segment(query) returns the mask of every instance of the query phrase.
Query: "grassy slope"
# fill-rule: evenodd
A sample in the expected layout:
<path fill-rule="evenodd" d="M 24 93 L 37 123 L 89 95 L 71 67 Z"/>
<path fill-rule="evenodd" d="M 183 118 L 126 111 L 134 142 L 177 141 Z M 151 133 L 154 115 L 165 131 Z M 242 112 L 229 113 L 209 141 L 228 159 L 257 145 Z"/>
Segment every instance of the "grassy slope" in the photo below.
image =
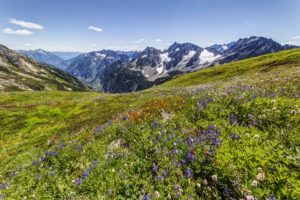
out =
<path fill-rule="evenodd" d="M 273 192 L 277 197 L 293 199 L 300 196 L 299 169 L 299 120 L 300 50 L 296 49 L 206 69 L 178 77 L 164 84 L 142 92 L 127 94 L 117 94 L 45 92 L 4 93 L 0 98 L 0 175 L 0 183 L 9 184 L 8 188 L 0 190 L 0 194 L 12 199 L 17 199 L 23 197 L 43 199 L 48 198 L 98 199 L 102 196 L 109 199 L 117 199 L 118 195 L 138 199 L 148 192 L 154 198 L 154 191 L 159 191 L 162 200 L 169 196 L 187 198 L 191 194 L 194 198 L 213 199 L 224 198 L 229 195 L 239 198 L 252 195 L 265 199 Z M 193 144 L 192 150 L 185 144 L 189 137 L 200 137 L 199 132 L 208 129 L 208 124 L 213 124 L 221 133 L 220 138 L 223 142 L 218 146 L 211 146 L 211 138 L 202 138 L 205 144 Z M 83 171 L 90 166 L 95 159 L 99 162 L 88 175 L 81 185 L 77 187 L 73 180 L 84 176 Z M 182 166 L 174 165 L 174 162 L 181 162 L 186 156 L 190 149 L 197 159 Z M 49 156 L 44 162 L 40 161 L 46 149 L 56 151 L 60 156 Z M 163 124 L 161 109 L 168 113 L 175 112 L 174 117 Z M 265 180 L 259 181 L 257 188 L 250 185 L 259 173 L 265 174 Z M 113 125 L 106 125 L 103 131 L 94 132 L 95 127 L 104 124 L 111 120 Z M 169 173 L 162 183 L 157 180 L 165 171 Z M 188 178 L 184 176 L 190 167 L 194 174 Z M 153 162 L 159 166 L 158 172 L 152 172 Z M 229 123 L 230 113 L 235 116 L 233 125 Z M 232 139 L 233 132 L 239 136 L 239 140 Z M 169 154 L 174 148 L 179 152 L 175 155 Z M 212 181 L 212 175 L 218 175 L 218 181 Z M 155 119 L 159 124 L 155 129 L 152 124 Z M 174 190 L 174 184 L 180 185 L 180 189 Z M 184 142 L 175 148 L 174 143 Z"/>

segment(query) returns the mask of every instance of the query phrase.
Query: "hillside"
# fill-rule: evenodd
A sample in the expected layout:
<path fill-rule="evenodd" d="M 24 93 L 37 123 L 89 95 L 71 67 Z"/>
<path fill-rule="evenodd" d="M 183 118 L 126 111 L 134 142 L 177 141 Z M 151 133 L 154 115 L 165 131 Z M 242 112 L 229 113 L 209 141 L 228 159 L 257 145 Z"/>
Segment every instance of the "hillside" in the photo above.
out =
<path fill-rule="evenodd" d="M 34 61 L 11 50 L 4 46 L 0 45 L 0 91 L 50 91 L 54 90 L 69 91 L 80 91 L 91 90 L 77 79 L 66 73 L 61 70 L 53 68 L 53 67 Z"/>
<path fill-rule="evenodd" d="M 200 70 L 189 74 L 180 75 L 165 83 L 140 92 L 117 94 L 62 92 L 26 92 L 2 93 L 0 100 L 0 198 L 9 199 L 177 199 L 300 199 L 300 157 L 300 109 L 300 49 L 294 49 Z"/>

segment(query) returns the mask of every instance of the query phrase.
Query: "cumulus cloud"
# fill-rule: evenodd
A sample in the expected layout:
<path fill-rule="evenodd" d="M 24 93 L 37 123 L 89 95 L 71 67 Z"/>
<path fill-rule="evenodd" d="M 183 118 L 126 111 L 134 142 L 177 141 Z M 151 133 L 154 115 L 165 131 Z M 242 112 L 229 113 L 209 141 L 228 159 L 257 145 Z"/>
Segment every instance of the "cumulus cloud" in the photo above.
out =
<path fill-rule="evenodd" d="M 13 35 L 31 35 L 34 33 L 26 29 L 22 29 L 16 30 L 10 28 L 6 28 L 2 30 L 3 33 Z"/>
<path fill-rule="evenodd" d="M 102 32 L 104 30 L 101 28 L 95 27 L 93 26 L 89 26 L 88 29 L 91 30 L 98 32 Z"/>
<path fill-rule="evenodd" d="M 159 38 L 154 41 L 156 42 L 162 42 L 162 39 L 159 39 Z"/>
<path fill-rule="evenodd" d="M 19 20 L 12 18 L 14 19 L 10 19 L 9 22 L 12 24 L 18 25 L 25 28 L 32 29 L 41 30 L 45 28 L 41 25 L 36 23 L 20 20 Z"/>
<path fill-rule="evenodd" d="M 142 38 L 133 42 L 136 43 L 140 43 L 144 41 L 144 39 Z"/>
<path fill-rule="evenodd" d="M 293 39 L 300 39 L 300 36 L 294 36 Z"/>

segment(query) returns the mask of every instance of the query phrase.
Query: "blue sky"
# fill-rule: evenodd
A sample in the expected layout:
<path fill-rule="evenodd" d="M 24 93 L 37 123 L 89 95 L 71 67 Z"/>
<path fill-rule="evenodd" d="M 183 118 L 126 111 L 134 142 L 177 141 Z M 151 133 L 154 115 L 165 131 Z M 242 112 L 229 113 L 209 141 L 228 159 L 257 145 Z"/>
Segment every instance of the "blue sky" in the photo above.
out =
<path fill-rule="evenodd" d="M 148 46 L 152 46 L 162 49 L 167 48 L 172 42 L 191 42 L 203 47 L 216 43 L 225 43 L 254 35 L 272 38 L 281 43 L 292 43 L 300 46 L 300 0 L 0 0 L 0 43 L 14 49 L 32 49 L 41 48 L 47 50 L 70 51 L 89 51 L 103 49 L 134 50 L 140 50 Z"/>

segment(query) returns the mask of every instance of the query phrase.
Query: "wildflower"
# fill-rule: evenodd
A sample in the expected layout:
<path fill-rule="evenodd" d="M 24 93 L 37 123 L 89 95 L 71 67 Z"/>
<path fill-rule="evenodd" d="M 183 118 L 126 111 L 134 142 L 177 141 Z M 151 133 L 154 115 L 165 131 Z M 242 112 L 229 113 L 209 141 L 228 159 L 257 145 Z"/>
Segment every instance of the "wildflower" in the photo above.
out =
<path fill-rule="evenodd" d="M 199 189 L 201 186 L 201 184 L 200 183 L 196 183 L 196 185 Z"/>
<path fill-rule="evenodd" d="M 82 183 L 83 182 L 82 178 L 78 178 L 75 180 L 75 184 L 78 188 Z"/>
<path fill-rule="evenodd" d="M 173 188 L 175 191 L 180 190 L 181 189 L 180 185 L 176 184 L 175 184 Z"/>
<path fill-rule="evenodd" d="M 229 122 L 231 126 L 235 125 L 237 122 L 237 118 L 234 114 L 230 114 L 230 118 Z"/>
<path fill-rule="evenodd" d="M 172 155 L 174 155 L 178 153 L 178 151 L 175 147 L 171 152 Z"/>
<path fill-rule="evenodd" d="M 191 162 L 195 160 L 196 159 L 194 153 L 189 151 L 187 154 L 186 159 L 187 162 Z"/>
<path fill-rule="evenodd" d="M 193 171 L 190 167 L 189 169 L 185 171 L 184 176 L 187 178 L 191 178 L 193 174 Z"/>
<path fill-rule="evenodd" d="M 44 156 L 43 156 L 39 159 L 43 162 L 47 160 L 48 159 Z"/>
<path fill-rule="evenodd" d="M 153 172 L 157 172 L 158 170 L 158 165 L 156 165 L 154 164 L 152 168 Z"/>
<path fill-rule="evenodd" d="M 240 136 L 234 133 L 233 133 L 231 137 L 233 141 L 234 140 L 240 140 Z"/>
<path fill-rule="evenodd" d="M 274 194 L 271 194 L 269 198 L 269 200 L 276 200 L 276 198 Z"/>
<path fill-rule="evenodd" d="M 52 172 L 51 170 L 50 175 L 52 178 L 55 174 L 55 172 L 53 171 Z"/>
<path fill-rule="evenodd" d="M 34 166 L 38 166 L 39 164 L 39 162 L 35 160 L 33 161 L 32 162 L 33 167 Z"/>
<path fill-rule="evenodd" d="M 162 174 L 164 178 L 167 178 L 169 174 L 167 171 L 164 171 Z"/>
<path fill-rule="evenodd" d="M 149 194 L 145 194 L 142 200 L 150 200 L 151 199 L 151 195 Z"/>
<path fill-rule="evenodd" d="M 180 198 L 182 196 L 182 192 L 180 191 L 179 190 L 176 194 L 177 198 Z"/>
<path fill-rule="evenodd" d="M 78 151 L 76 152 L 81 152 L 82 150 L 82 145 L 78 145 L 76 149 Z"/>
<path fill-rule="evenodd" d="M 258 173 L 257 177 L 256 177 L 258 181 L 263 181 L 265 178 L 265 174 L 263 173 Z"/>
<path fill-rule="evenodd" d="M 253 187 L 257 187 L 258 182 L 255 180 L 251 183 L 252 188 Z"/>
<path fill-rule="evenodd" d="M 205 186 L 209 184 L 208 183 L 206 179 L 205 180 L 204 178 L 203 183 Z"/>
<path fill-rule="evenodd" d="M 154 194 L 156 198 L 159 198 L 160 197 L 160 193 L 157 191 L 155 191 Z"/>
<path fill-rule="evenodd" d="M 158 127 L 158 122 L 156 121 L 155 120 L 151 126 L 151 129 L 154 129 Z"/>
<path fill-rule="evenodd" d="M 5 189 L 9 186 L 5 183 L 0 183 L 0 190 Z"/>
<path fill-rule="evenodd" d="M 212 175 L 212 180 L 216 182 L 218 179 L 217 175 Z"/>
<path fill-rule="evenodd" d="M 158 181 L 162 182 L 164 178 L 161 176 L 157 176 Z"/>
<path fill-rule="evenodd" d="M 124 121 L 128 119 L 127 118 L 124 114 L 124 116 L 122 116 L 122 120 Z"/>

